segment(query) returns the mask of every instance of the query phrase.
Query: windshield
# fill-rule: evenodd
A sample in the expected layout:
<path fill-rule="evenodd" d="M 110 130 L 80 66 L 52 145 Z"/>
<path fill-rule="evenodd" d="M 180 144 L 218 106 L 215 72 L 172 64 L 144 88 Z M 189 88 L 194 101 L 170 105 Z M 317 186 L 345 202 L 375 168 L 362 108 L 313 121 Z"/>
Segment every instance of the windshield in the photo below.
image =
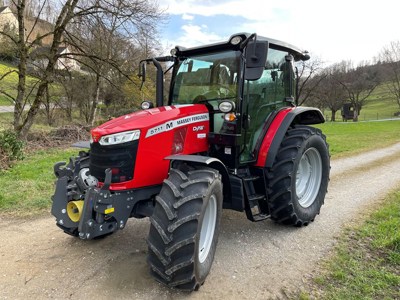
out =
<path fill-rule="evenodd" d="M 172 104 L 179 104 L 198 103 L 210 100 L 237 99 L 237 81 L 239 72 L 240 60 L 240 51 L 227 51 L 216 53 L 189 57 L 180 62 L 173 87 Z"/>

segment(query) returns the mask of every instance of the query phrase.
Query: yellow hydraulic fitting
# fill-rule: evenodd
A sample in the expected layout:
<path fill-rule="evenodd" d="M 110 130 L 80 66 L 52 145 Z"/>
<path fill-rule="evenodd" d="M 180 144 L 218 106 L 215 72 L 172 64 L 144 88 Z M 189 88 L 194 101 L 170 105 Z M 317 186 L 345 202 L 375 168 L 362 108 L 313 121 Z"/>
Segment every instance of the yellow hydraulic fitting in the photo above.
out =
<path fill-rule="evenodd" d="M 80 219 L 82 214 L 84 202 L 83 200 L 80 200 L 76 201 L 72 201 L 68 202 L 67 207 L 67 213 L 69 218 L 74 222 L 79 222 Z"/>

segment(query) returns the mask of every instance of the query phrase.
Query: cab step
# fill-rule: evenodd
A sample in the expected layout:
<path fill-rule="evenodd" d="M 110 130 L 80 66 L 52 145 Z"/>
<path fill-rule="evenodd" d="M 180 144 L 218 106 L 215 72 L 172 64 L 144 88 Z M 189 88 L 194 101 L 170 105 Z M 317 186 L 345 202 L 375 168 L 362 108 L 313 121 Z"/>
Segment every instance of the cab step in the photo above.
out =
<path fill-rule="evenodd" d="M 269 217 L 270 216 L 262 213 L 260 208 L 259 201 L 265 201 L 265 195 L 258 194 L 254 194 L 249 196 L 248 197 L 250 208 L 250 210 L 252 214 L 252 219 L 253 217 L 254 221 L 260 221 L 265 219 Z"/>
<path fill-rule="evenodd" d="M 256 188 L 255 182 L 258 180 L 263 180 L 260 176 L 248 174 L 243 174 L 245 175 L 241 177 L 243 182 L 245 192 L 247 197 L 249 208 L 246 212 L 248 218 L 252 221 L 260 221 L 264 220 L 270 216 L 262 212 L 260 205 L 260 203 L 266 201 L 266 195 L 259 193 L 257 193 Z"/>

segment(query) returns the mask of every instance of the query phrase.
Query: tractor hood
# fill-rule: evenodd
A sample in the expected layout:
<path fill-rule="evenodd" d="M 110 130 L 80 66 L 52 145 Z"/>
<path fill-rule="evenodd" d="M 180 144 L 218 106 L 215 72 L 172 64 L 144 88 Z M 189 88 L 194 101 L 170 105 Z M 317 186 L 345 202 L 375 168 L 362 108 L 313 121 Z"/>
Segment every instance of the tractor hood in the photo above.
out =
<path fill-rule="evenodd" d="M 190 104 L 186 105 L 166 106 L 143 110 L 122 116 L 111 120 L 91 130 L 92 137 L 95 142 L 102 136 L 121 132 L 139 129 L 141 132 L 141 136 L 148 135 L 148 131 L 165 124 L 168 122 L 199 114 L 203 114 L 208 113 L 206 106 L 201 104 Z"/>

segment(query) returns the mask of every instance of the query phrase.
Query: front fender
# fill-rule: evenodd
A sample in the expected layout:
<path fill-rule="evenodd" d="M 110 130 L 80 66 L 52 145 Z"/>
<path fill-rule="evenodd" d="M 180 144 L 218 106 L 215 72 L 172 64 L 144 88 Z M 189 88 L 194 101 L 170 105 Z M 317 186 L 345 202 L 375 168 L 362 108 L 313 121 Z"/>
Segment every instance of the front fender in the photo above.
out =
<path fill-rule="evenodd" d="M 221 175 L 222 179 L 223 189 L 224 201 L 224 205 L 229 203 L 228 207 L 232 206 L 231 202 L 232 198 L 231 185 L 229 174 L 227 169 L 223 162 L 216 158 L 212 157 L 197 155 L 172 155 L 165 157 L 166 160 L 170 160 L 171 164 L 175 161 L 180 161 L 189 163 L 200 164 L 207 166 L 214 169 L 218 170 Z"/>

